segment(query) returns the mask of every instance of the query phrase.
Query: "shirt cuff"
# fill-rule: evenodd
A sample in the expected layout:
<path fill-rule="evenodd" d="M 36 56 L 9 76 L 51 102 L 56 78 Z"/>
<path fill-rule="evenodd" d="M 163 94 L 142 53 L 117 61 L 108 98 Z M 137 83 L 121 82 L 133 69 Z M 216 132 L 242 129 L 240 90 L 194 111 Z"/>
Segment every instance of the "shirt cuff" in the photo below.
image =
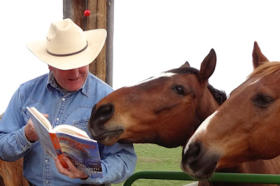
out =
<path fill-rule="evenodd" d="M 18 137 L 18 141 L 23 152 L 27 151 L 32 145 L 32 143 L 27 139 L 25 135 L 24 128 L 26 126 L 22 127 L 18 132 L 19 132 L 19 135 L 17 135 Z"/>

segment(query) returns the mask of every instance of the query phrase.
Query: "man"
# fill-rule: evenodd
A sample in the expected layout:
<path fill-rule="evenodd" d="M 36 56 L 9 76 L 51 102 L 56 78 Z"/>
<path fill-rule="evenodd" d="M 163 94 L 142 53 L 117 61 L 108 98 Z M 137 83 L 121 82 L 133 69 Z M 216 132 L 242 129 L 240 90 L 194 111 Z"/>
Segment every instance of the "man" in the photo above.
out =
<path fill-rule="evenodd" d="M 102 161 L 102 165 L 103 177 L 94 179 L 77 169 L 68 158 L 64 158 L 69 168 L 64 168 L 57 159 L 55 160 L 43 151 L 26 107 L 34 106 L 41 112 L 46 114 L 53 127 L 64 123 L 72 125 L 88 132 L 87 125 L 91 112 L 92 107 L 101 99 L 112 91 L 113 89 L 93 75 L 89 73 L 89 64 L 94 60 L 101 50 L 105 42 L 106 36 L 106 30 L 100 29 L 84 31 L 69 19 L 65 19 L 51 24 L 46 40 L 29 43 L 28 46 L 32 53 L 44 62 L 48 64 L 50 72 L 25 83 L 20 86 L 13 96 L 3 117 L 0 121 L 0 159 L 7 161 L 14 161 L 24 156 L 24 175 L 31 185 L 52 185 L 57 186 L 68 185 L 97 184 L 121 182 L 133 173 L 136 162 L 136 156 L 132 144 L 118 144 L 111 146 L 104 146 L 100 144 L 100 154 Z"/>

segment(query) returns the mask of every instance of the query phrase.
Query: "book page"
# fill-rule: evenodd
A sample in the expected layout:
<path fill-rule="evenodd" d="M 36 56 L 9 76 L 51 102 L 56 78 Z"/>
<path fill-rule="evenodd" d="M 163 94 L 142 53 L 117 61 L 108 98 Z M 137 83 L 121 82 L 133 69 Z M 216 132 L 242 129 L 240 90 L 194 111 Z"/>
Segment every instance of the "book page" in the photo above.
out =
<path fill-rule="evenodd" d="M 65 125 L 59 125 L 54 128 L 55 133 L 56 132 L 59 132 L 68 134 L 78 137 L 87 138 L 85 139 L 90 139 L 86 132 L 74 126 L 63 124 Z"/>
<path fill-rule="evenodd" d="M 52 128 L 52 126 L 47 118 L 34 107 L 27 107 L 28 111 L 32 113 L 37 119 L 38 120 L 39 120 L 41 124 L 42 124 L 49 130 L 53 129 Z"/>
<path fill-rule="evenodd" d="M 34 125 L 34 127 L 39 138 L 39 140 L 44 151 L 51 155 L 52 157 L 56 157 L 56 151 L 54 147 L 50 138 L 49 130 L 48 130 L 46 126 L 42 124 L 41 120 L 38 118 L 38 114 L 35 114 L 34 109 L 27 107 L 27 109 L 30 113 L 30 117 Z"/>

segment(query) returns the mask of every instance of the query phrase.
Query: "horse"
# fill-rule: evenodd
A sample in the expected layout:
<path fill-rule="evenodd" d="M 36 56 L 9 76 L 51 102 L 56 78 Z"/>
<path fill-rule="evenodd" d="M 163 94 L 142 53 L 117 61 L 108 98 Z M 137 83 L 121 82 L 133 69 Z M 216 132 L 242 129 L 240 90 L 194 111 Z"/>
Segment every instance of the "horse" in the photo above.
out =
<path fill-rule="evenodd" d="M 189 174 L 199 179 L 205 179 L 210 177 L 214 171 L 245 172 L 255 173 L 280 174 L 280 147 L 279 149 L 280 141 L 280 126 L 278 122 L 280 118 L 280 89 L 278 85 L 280 80 L 280 62 L 270 62 L 261 51 L 256 41 L 253 51 L 253 62 L 254 70 L 242 84 L 232 91 L 229 98 L 210 116 L 203 122 L 186 144 L 183 151 L 181 165 L 182 169 Z"/>
<path fill-rule="evenodd" d="M 24 178 L 22 169 L 23 165 L 23 160 L 22 158 L 14 162 L 8 162 L 0 160 L 0 186 L 29 186 L 29 185 L 26 179 Z M 2 118 L 2 114 L 0 114 L 0 119 Z"/>
<path fill-rule="evenodd" d="M 151 77 L 136 85 L 128 87 L 123 87 L 114 91 L 110 94 L 98 102 L 92 110 L 91 116 L 89 122 L 88 127 L 94 139 L 106 145 L 111 145 L 117 142 L 124 143 L 152 143 L 169 148 L 183 146 L 196 129 L 204 119 L 215 111 L 218 107 L 226 98 L 226 94 L 222 91 L 216 89 L 207 82 L 209 78 L 215 70 L 216 62 L 216 53 L 212 48 L 201 64 L 200 71 L 190 66 L 188 62 L 178 68 L 172 69 L 164 72 L 158 76 Z"/>
<path fill-rule="evenodd" d="M 0 160 L 0 186 L 29 186 L 29 185 L 26 179 L 24 178 L 22 169 L 23 165 L 23 159 L 20 159 L 14 162 L 8 162 Z"/>

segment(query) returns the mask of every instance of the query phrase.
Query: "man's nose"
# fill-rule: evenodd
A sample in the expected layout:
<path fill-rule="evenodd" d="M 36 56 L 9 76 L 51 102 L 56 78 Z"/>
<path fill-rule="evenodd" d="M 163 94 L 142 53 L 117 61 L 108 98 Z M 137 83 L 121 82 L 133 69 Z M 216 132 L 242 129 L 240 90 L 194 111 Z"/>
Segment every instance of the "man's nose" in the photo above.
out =
<path fill-rule="evenodd" d="M 77 77 L 79 74 L 79 70 L 77 69 L 72 69 L 68 72 L 72 75 L 70 76 Z"/>

